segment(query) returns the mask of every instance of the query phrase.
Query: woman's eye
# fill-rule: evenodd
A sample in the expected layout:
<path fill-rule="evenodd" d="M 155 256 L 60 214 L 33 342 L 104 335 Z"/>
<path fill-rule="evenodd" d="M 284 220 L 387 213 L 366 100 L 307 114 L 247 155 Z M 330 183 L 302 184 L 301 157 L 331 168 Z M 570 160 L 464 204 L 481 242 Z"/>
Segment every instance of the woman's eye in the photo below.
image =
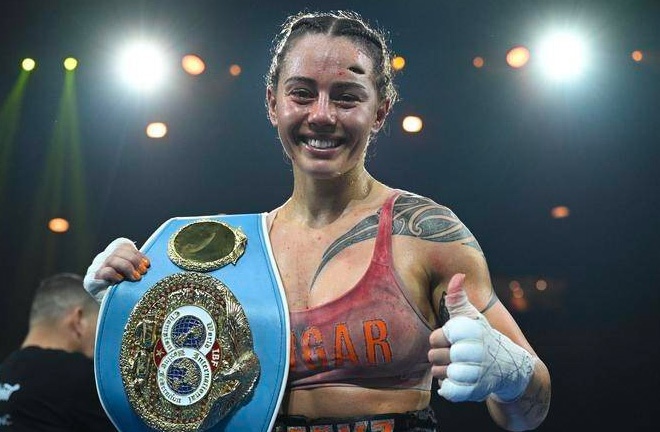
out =
<path fill-rule="evenodd" d="M 338 95 L 335 99 L 335 100 L 340 106 L 345 107 L 349 107 L 347 108 L 353 107 L 360 101 L 360 97 L 357 95 L 349 93 L 345 93 Z"/>
<path fill-rule="evenodd" d="M 304 99 L 308 99 L 313 97 L 312 93 L 309 90 L 305 89 L 295 89 L 290 92 L 290 94 L 294 97 Z"/>
<path fill-rule="evenodd" d="M 342 102 L 356 102 L 360 99 L 355 95 L 351 94 L 342 94 L 341 96 L 340 94 L 339 100 Z"/>

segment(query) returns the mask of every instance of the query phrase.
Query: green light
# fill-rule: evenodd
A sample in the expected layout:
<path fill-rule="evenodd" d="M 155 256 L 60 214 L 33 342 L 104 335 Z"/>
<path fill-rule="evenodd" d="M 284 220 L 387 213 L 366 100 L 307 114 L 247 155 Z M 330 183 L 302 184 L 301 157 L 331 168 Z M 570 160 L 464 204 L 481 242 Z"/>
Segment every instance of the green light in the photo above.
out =
<path fill-rule="evenodd" d="M 65 69 L 71 71 L 77 68 L 78 62 L 75 58 L 71 57 L 69 57 L 64 60 L 63 64 Z"/>
<path fill-rule="evenodd" d="M 77 74 L 66 72 L 64 76 L 64 84 L 54 122 L 50 142 L 47 148 L 43 167 L 35 167 L 35 172 L 39 177 L 37 190 L 31 210 L 30 226 L 34 228 L 24 235 L 21 265 L 18 269 L 18 277 L 25 279 L 37 268 L 42 275 L 52 273 L 65 261 L 72 266 L 83 268 L 92 250 L 91 232 L 87 223 L 87 208 L 82 156 L 75 82 Z M 45 229 L 44 223 L 55 216 L 66 217 L 71 227 L 65 234 L 55 235 Z"/>
<path fill-rule="evenodd" d="M 19 76 L 17 81 L 0 107 L 0 209 L 6 208 L 4 201 L 5 197 L 4 192 L 8 177 L 15 145 L 14 139 L 19 127 L 21 115 L 21 110 L 28 78 L 30 75 L 27 71 L 22 71 Z"/>
<path fill-rule="evenodd" d="M 36 67 L 36 63 L 33 59 L 29 58 L 27 58 L 23 60 L 21 64 L 22 68 L 26 71 L 31 71 Z"/>

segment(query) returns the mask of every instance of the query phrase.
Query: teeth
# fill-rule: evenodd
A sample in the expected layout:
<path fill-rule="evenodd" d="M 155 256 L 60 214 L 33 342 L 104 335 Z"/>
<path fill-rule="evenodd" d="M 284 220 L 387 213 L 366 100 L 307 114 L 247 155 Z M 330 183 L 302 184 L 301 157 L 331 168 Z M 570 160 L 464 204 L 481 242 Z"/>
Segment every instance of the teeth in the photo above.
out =
<path fill-rule="evenodd" d="M 307 142 L 308 145 L 314 148 L 322 149 L 331 148 L 337 146 L 337 143 L 334 141 L 325 140 L 309 139 Z"/>

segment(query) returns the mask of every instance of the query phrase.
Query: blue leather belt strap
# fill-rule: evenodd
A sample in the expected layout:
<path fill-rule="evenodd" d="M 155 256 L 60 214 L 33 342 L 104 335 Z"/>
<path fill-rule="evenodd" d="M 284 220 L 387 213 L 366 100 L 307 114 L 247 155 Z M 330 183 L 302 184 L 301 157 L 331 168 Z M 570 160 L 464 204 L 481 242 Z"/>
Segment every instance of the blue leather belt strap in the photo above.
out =
<path fill-rule="evenodd" d="M 284 292 L 269 243 L 266 225 L 266 214 L 245 214 L 201 217 L 173 218 L 162 224 L 146 242 L 140 250 L 150 258 L 151 267 L 139 282 L 121 282 L 110 289 L 103 300 L 99 316 L 95 355 L 95 369 L 97 386 L 102 405 L 112 421 L 120 431 L 141 432 L 155 431 L 133 409 L 126 393 L 120 371 L 120 355 L 123 334 L 132 311 L 144 294 L 159 281 L 170 275 L 184 271 L 173 263 L 167 255 L 168 241 L 172 235 L 190 223 L 201 220 L 221 221 L 233 227 L 240 228 L 248 239 L 244 253 L 237 262 L 206 273 L 225 284 L 243 308 L 252 332 L 254 351 L 260 363 L 259 377 L 249 397 L 208 430 L 213 432 L 222 431 L 271 431 L 284 393 L 288 373 L 289 359 L 289 316 Z"/>

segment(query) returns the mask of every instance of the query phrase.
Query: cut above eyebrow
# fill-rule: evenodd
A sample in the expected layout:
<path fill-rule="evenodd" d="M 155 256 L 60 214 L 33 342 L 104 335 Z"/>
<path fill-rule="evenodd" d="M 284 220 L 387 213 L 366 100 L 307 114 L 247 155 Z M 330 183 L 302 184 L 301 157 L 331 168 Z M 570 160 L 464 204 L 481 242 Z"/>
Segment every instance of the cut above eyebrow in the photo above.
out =
<path fill-rule="evenodd" d="M 362 67 L 355 65 L 357 66 L 350 66 L 348 69 L 353 72 L 357 74 L 363 75 L 367 73 L 366 72 Z"/>

